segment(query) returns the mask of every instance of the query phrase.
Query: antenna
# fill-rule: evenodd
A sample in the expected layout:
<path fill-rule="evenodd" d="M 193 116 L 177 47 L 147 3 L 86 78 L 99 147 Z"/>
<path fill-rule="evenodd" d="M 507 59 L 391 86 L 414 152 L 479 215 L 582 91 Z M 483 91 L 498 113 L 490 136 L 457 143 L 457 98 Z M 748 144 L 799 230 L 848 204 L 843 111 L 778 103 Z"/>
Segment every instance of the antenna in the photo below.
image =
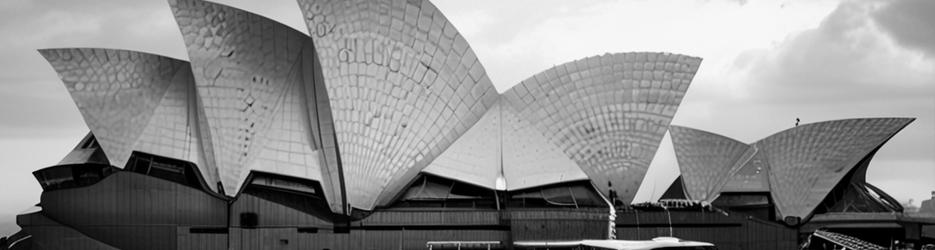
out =
<path fill-rule="evenodd" d="M 671 219 L 671 215 L 669 211 L 667 206 L 663 203 L 660 203 L 660 204 L 666 213 L 667 214 L 668 222 L 669 233 L 669 237 L 674 237 L 672 223 Z"/>

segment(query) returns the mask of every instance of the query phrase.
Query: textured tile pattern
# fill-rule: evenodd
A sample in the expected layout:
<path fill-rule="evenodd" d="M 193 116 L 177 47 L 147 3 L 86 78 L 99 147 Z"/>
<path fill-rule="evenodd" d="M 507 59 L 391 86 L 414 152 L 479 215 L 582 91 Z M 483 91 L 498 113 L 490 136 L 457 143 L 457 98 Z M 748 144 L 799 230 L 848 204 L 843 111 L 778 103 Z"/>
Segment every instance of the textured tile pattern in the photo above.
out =
<path fill-rule="evenodd" d="M 744 156 L 751 147 L 747 144 L 716 134 L 689 128 L 677 126 L 670 126 L 669 130 L 677 160 L 688 198 L 701 201 L 713 202 L 719 194 L 722 188 L 731 178 L 731 170 Z"/>
<path fill-rule="evenodd" d="M 504 93 L 505 97 L 517 111 L 519 116 L 527 121 L 579 165 L 597 186 L 604 187 L 611 181 L 622 201 L 629 203 L 637 191 L 662 138 L 700 63 L 700 58 L 664 53 L 620 53 L 586 58 L 554 67 L 525 80 Z"/>
<path fill-rule="evenodd" d="M 516 190 L 551 184 L 579 180 L 586 180 L 587 176 L 575 161 L 571 160 L 558 146 L 549 140 L 529 122 L 519 117 L 512 105 L 504 103 L 500 109 L 503 125 L 503 170 L 508 190 Z"/>
<path fill-rule="evenodd" d="M 269 128 L 263 133 L 263 147 L 253 161 L 248 163 L 247 169 L 258 170 L 286 175 L 303 177 L 314 180 L 321 180 L 321 158 L 319 154 L 318 145 L 312 139 L 313 135 L 310 128 L 308 113 L 305 108 L 306 103 L 303 97 L 303 91 L 299 89 L 302 83 L 301 79 L 294 79 L 290 85 L 285 91 L 283 98 L 271 120 Z M 245 180 L 248 172 L 244 171 L 237 180 Z"/>
<path fill-rule="evenodd" d="M 300 0 L 299 4 L 318 52 L 336 120 L 335 129 L 347 183 L 349 202 L 356 207 L 366 209 L 388 204 L 402 188 L 480 118 L 497 98 L 497 94 L 481 65 L 465 40 L 436 8 L 428 0 L 388 1 Z"/>
<path fill-rule="evenodd" d="M 423 171 L 429 173 L 466 182 L 493 189 L 517 190 L 532 187 L 578 180 L 587 180 L 586 176 L 579 167 L 554 144 L 550 142 L 528 122 L 518 116 L 511 106 L 501 99 L 493 105 L 482 118 Z M 505 182 L 505 186 L 500 187 L 496 186 L 496 180 L 502 177 Z"/>
<path fill-rule="evenodd" d="M 220 176 L 227 192 L 232 194 L 236 193 L 247 172 L 245 168 L 252 162 L 263 146 L 263 134 L 268 130 L 286 91 L 293 83 L 292 76 L 301 46 L 299 33 L 282 29 L 278 24 L 258 16 L 228 7 L 203 1 L 181 0 L 172 2 L 172 8 L 189 52 L 198 92 L 201 97 L 215 148 L 217 163 L 220 167 Z"/>
<path fill-rule="evenodd" d="M 188 62 L 140 52 L 106 49 L 50 49 L 40 51 L 58 73 L 82 114 L 86 123 L 101 145 L 111 164 L 120 167 L 124 166 L 132 151 L 141 151 L 189 161 L 196 163 L 209 184 L 217 181 L 217 172 L 213 164 L 206 163 L 202 157 L 204 151 L 199 131 L 197 102 L 191 73 Z"/>
<path fill-rule="evenodd" d="M 326 94 L 318 93 L 322 83 L 316 79 L 316 65 L 314 49 L 308 36 L 272 20 L 228 6 L 197 0 L 177 0 L 170 3 L 189 51 L 198 94 L 201 98 L 214 148 L 221 179 L 227 192 L 234 195 L 251 170 L 260 170 L 321 181 L 326 195 L 334 212 L 342 211 L 338 179 L 332 178 L 338 166 L 328 106 L 319 107 L 321 103 L 328 103 Z"/>
<path fill-rule="evenodd" d="M 143 152 L 191 161 L 198 166 L 210 188 L 217 189 L 216 184 L 219 180 L 217 168 L 213 161 L 211 148 L 204 145 L 210 144 L 210 137 L 201 132 L 208 127 L 199 121 L 199 117 L 204 117 L 204 112 L 197 108 L 198 98 L 195 92 L 195 84 L 190 67 L 187 62 L 169 88 L 160 104 L 156 109 L 150 122 L 133 148 Z"/>
<path fill-rule="evenodd" d="M 773 197 L 780 215 L 807 218 L 832 189 L 858 162 L 914 120 L 909 118 L 869 118 L 839 120 L 802 125 L 773 135 L 756 143 L 763 152 L 770 168 L 769 177 Z"/>
<path fill-rule="evenodd" d="M 41 51 L 59 75 L 83 116 L 86 122 L 98 139 L 110 161 L 117 166 L 124 166 L 132 151 L 131 148 L 142 133 L 178 71 L 185 66 L 184 62 L 153 55 L 124 51 L 100 49 L 53 49 Z"/>
<path fill-rule="evenodd" d="M 757 144 L 753 144 L 748 148 L 731 169 L 730 177 L 727 182 L 721 190 L 721 192 L 766 192 L 770 191 L 768 175 L 769 168 L 764 155 L 766 153 L 760 153 Z"/>
<path fill-rule="evenodd" d="M 491 189 L 497 189 L 496 180 L 502 175 L 503 167 L 502 153 L 504 140 L 502 129 L 501 112 L 502 107 L 498 101 L 479 120 L 429 165 L 422 171 L 429 173 L 473 184 Z"/>
<path fill-rule="evenodd" d="M 200 154 L 196 149 L 199 140 L 195 140 L 197 133 L 197 111 L 195 107 L 194 84 L 190 69 L 187 67 L 180 69 L 181 74 L 177 74 L 172 84 L 168 88 L 159 104 L 154 110 L 148 126 L 145 126 L 133 149 L 149 153 L 184 159 L 200 159 Z"/>

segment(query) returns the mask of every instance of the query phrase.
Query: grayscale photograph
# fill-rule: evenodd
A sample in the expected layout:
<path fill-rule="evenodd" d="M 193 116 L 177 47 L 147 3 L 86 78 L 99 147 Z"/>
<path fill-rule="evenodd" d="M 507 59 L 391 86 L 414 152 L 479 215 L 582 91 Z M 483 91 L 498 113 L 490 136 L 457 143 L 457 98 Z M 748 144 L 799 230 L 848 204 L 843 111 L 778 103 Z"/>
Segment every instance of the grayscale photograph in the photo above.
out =
<path fill-rule="evenodd" d="M 0 195 L 0 250 L 140 249 L 273 250 L 782 250 L 895 249 L 935 250 L 935 0 L 131 0 L 0 0 Z"/>

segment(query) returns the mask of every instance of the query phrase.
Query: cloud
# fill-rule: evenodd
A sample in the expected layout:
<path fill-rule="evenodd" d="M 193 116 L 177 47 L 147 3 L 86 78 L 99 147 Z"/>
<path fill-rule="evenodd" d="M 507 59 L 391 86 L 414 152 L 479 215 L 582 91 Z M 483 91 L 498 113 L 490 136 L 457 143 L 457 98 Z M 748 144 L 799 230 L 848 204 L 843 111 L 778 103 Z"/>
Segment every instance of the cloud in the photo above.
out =
<path fill-rule="evenodd" d="M 881 149 L 871 164 L 870 179 L 901 200 L 923 197 L 931 185 L 922 180 L 935 178 L 935 172 L 909 169 L 932 169 L 935 165 L 935 90 L 935 57 L 930 56 L 930 45 L 935 46 L 935 37 L 928 34 L 935 19 L 929 14 L 933 11 L 921 11 L 909 8 L 922 8 L 932 4 L 913 1 L 843 1 L 816 28 L 794 33 L 770 47 L 745 51 L 735 59 L 731 67 L 734 77 L 721 77 L 738 88 L 739 98 L 715 100 L 705 99 L 700 107 L 683 104 L 675 123 L 684 122 L 747 142 L 751 142 L 790 127 L 797 116 L 808 122 L 860 117 L 914 117 L 919 118 L 897 135 Z M 695 100 L 690 95 L 685 98 L 687 104 Z"/>
<path fill-rule="evenodd" d="M 503 91 L 522 80 L 552 66 L 589 56 L 615 52 L 642 51 L 665 51 L 703 57 L 705 74 L 721 70 L 722 59 L 732 58 L 732 53 L 780 39 L 788 32 L 810 27 L 835 6 L 825 1 L 810 1 L 788 6 L 780 1 L 760 1 L 740 4 L 735 0 L 716 0 L 682 1 L 669 0 L 649 1 L 478 1 L 434 1 L 471 44 L 497 88 Z M 475 13 L 484 13 L 479 19 Z"/>
<path fill-rule="evenodd" d="M 935 1 L 927 0 L 900 0 L 898 1 L 892 1 L 873 15 L 873 19 L 878 24 L 900 44 L 910 48 L 921 50 L 929 57 L 935 59 L 935 28 L 932 27 L 935 22 Z"/>
<path fill-rule="evenodd" d="M 50 138 L 73 137 L 86 133 L 87 129 L 77 109 L 56 74 L 36 50 L 43 48 L 68 47 L 107 47 L 148 51 L 178 56 L 184 53 L 181 37 L 172 25 L 165 25 L 166 21 L 174 22 L 167 4 L 160 1 L 134 2 L 98 0 L 94 2 L 58 1 L 5 1 L 0 9 L 0 37 L 8 38 L 0 41 L 0 58 L 7 58 L 0 61 L 0 96 L 0 114 L 7 118 L 0 120 L 0 137 L 3 141 L 2 146 L 8 145 L 12 140 L 27 138 Z"/>
<path fill-rule="evenodd" d="M 898 200 L 904 202 L 913 199 L 916 203 L 929 198 L 930 191 L 935 190 L 935 182 L 931 181 L 935 174 L 935 168 L 919 166 L 931 166 L 931 162 L 904 160 L 896 160 L 874 159 L 869 168 L 867 174 L 867 182 L 875 186 L 880 188 Z"/>
<path fill-rule="evenodd" d="M 0 61 L 0 96 L 0 114 L 16 119 L 0 119 L 0 138 L 33 136 L 40 135 L 59 136 L 61 131 L 81 131 L 86 129 L 81 117 L 56 74 L 36 50 L 46 48 L 79 47 L 94 47 L 124 49 L 148 52 L 187 60 L 187 51 L 167 1 L 133 1 L 107 0 L 79 1 L 31 1 L 13 0 L 0 2 L 0 37 L 8 38 L 0 41 L 0 58 L 7 58 Z M 293 1 L 271 3 L 254 1 L 217 1 L 271 17 L 302 32 L 307 32 L 297 3 Z"/>
<path fill-rule="evenodd" d="M 874 2 L 847 1 L 843 3 L 816 28 L 793 35 L 773 48 L 747 52 L 739 57 L 735 64 L 735 70 L 748 75 L 746 86 L 750 99 L 756 99 L 781 102 L 790 101 L 813 103 L 823 103 L 841 101 L 861 101 L 900 98 L 922 98 L 931 97 L 935 89 L 935 63 L 916 51 L 898 45 L 884 32 L 875 25 L 871 18 L 879 9 Z M 935 43 L 934 37 L 929 43 Z"/>

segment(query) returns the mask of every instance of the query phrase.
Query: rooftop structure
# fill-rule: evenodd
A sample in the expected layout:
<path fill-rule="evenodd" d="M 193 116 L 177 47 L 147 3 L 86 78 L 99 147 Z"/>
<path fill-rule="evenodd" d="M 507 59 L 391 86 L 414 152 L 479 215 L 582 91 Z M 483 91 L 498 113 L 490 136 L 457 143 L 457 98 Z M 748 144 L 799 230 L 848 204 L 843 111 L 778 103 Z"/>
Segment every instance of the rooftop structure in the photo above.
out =
<path fill-rule="evenodd" d="M 15 237 L 16 249 L 45 248 L 118 249 L 254 249 L 266 247 L 325 249 L 363 249 L 444 247 L 453 245 L 512 247 L 514 242 L 573 242 L 617 236 L 624 239 L 652 239 L 665 226 L 668 232 L 692 232 L 673 228 L 670 209 L 681 206 L 690 209 L 703 203 L 667 202 L 658 213 L 629 206 L 702 60 L 693 56 L 647 52 L 609 53 L 560 64 L 535 75 L 498 94 L 474 52 L 450 22 L 427 0 L 386 0 L 360 1 L 298 0 L 310 35 L 240 9 L 201 0 L 169 0 L 191 61 L 126 50 L 90 48 L 40 49 L 61 78 L 91 131 L 59 164 L 33 172 L 43 189 L 38 206 L 16 218 L 23 231 Z M 683 176 L 669 195 L 716 203 L 723 199 L 757 205 L 774 201 L 779 218 L 807 219 L 818 209 L 839 209 L 838 197 L 883 197 L 861 206 L 879 205 L 886 211 L 898 211 L 883 193 L 862 181 L 871 155 L 912 119 L 895 118 L 846 120 L 804 125 L 749 145 L 703 131 L 674 126 L 670 130 Z M 710 225 L 727 229 L 731 236 L 764 234 L 772 246 L 718 237 L 728 248 L 787 248 L 795 245 L 795 229 L 769 221 L 706 210 L 674 213 L 686 228 Z"/>
<path fill-rule="evenodd" d="M 591 57 L 554 67 L 523 81 L 502 95 L 497 93 L 467 43 L 430 3 L 374 2 L 347 5 L 345 1 L 299 2 L 309 21 L 311 37 L 263 17 L 223 5 L 196 0 L 176 0 L 170 2 L 186 44 L 191 63 L 141 52 L 104 49 L 50 49 L 41 51 L 59 73 L 108 159 L 118 168 L 126 165 L 132 151 L 144 152 L 196 163 L 211 188 L 234 197 L 251 171 L 264 171 L 321 182 L 326 197 L 333 212 L 346 213 L 345 206 L 366 210 L 391 204 L 421 171 L 498 190 L 515 190 L 571 181 L 590 180 L 597 187 L 611 183 L 625 205 L 633 197 L 701 59 L 668 53 L 620 53 Z M 389 22 L 361 19 L 368 13 L 387 7 Z M 406 16 L 397 18 L 395 11 L 406 10 Z"/>
<path fill-rule="evenodd" d="M 829 210 L 877 212 L 902 211 L 900 204 L 878 189 L 866 183 L 865 176 L 871 158 L 884 143 L 915 119 L 909 118 L 867 118 L 829 121 L 802 125 L 775 134 L 751 144 L 746 144 L 723 136 L 684 127 L 672 126 L 671 131 L 674 147 L 688 198 L 714 203 L 725 193 L 755 193 L 768 192 L 770 200 L 774 202 L 778 217 L 794 226 L 807 219 L 818 209 Z M 848 204 L 836 204 L 844 197 L 850 200 Z"/>

